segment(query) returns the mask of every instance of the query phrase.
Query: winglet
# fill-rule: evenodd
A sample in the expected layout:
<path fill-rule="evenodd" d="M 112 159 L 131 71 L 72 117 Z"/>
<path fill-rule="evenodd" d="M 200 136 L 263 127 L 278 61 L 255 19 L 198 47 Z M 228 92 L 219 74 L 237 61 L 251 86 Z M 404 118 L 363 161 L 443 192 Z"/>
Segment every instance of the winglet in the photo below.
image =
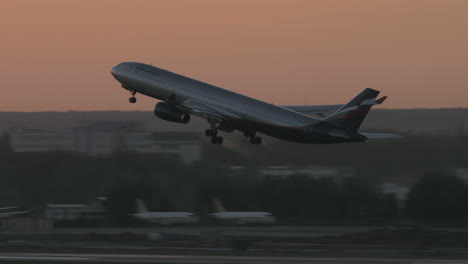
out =
<path fill-rule="evenodd" d="M 376 100 L 375 99 L 375 104 L 378 104 L 379 105 L 383 103 L 387 98 L 387 96 L 384 96 L 380 98 Z"/>

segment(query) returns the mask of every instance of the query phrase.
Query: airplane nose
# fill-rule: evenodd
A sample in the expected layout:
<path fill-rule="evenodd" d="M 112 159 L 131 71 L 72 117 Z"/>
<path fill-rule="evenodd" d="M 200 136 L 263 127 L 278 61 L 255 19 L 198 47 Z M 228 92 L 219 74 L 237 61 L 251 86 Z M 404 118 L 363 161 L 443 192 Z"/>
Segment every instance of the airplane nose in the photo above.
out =
<path fill-rule="evenodd" d="M 118 72 L 118 67 L 119 65 L 115 66 L 111 69 L 111 73 L 115 78 L 117 76 Z"/>

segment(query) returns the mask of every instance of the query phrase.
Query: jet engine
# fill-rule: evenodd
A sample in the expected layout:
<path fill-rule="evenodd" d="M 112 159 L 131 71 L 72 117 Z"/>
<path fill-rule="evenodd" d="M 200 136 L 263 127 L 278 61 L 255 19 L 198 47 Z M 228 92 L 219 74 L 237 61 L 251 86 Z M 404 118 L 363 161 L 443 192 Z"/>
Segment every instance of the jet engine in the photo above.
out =
<path fill-rule="evenodd" d="M 184 112 L 175 106 L 171 104 L 164 102 L 160 102 L 155 105 L 155 107 L 154 114 L 158 117 L 164 120 L 172 122 L 182 123 L 187 124 L 190 120 L 190 114 Z"/>

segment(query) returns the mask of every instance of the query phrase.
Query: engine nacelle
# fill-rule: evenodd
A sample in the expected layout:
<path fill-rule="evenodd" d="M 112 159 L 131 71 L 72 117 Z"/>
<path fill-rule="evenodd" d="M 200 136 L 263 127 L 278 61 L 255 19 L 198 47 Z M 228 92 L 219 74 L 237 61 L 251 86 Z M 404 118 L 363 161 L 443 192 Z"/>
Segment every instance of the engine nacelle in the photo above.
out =
<path fill-rule="evenodd" d="M 158 102 L 155 107 L 154 114 L 158 117 L 164 120 L 172 122 L 182 123 L 187 124 L 190 120 L 190 114 L 184 112 L 179 109 L 173 105 L 165 102 Z"/>

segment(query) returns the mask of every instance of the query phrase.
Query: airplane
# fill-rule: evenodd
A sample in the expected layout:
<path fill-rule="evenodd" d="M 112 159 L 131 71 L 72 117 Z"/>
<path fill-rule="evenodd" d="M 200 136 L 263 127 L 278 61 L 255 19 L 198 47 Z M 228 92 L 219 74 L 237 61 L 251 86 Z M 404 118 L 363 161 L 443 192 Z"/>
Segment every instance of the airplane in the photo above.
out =
<path fill-rule="evenodd" d="M 263 139 L 256 134 L 260 133 L 284 140 L 300 143 L 309 143 L 324 144 L 350 142 L 364 142 L 372 138 L 396 138 L 400 136 L 394 134 L 372 133 L 360 133 L 358 130 L 372 106 L 380 104 L 388 97 L 377 98 L 379 91 L 369 88 L 365 89 L 348 103 L 343 105 L 307 106 L 285 106 L 275 105 L 224 89 L 150 65 L 136 62 L 123 62 L 112 68 L 111 73 L 124 89 L 130 91 L 129 103 L 136 103 L 136 93 L 152 97 L 161 101 L 155 105 L 154 114 L 161 119 L 168 121 L 187 124 L 190 120 L 192 115 L 207 119 L 210 127 L 205 132 L 206 137 L 211 137 L 212 144 L 223 144 L 223 138 L 217 132 L 221 131 L 230 133 L 236 130 L 243 132 L 245 137 L 250 138 L 250 144 L 260 144 Z"/>
<path fill-rule="evenodd" d="M 230 223 L 241 225 L 248 224 L 272 224 L 276 222 L 276 218 L 270 213 L 266 212 L 232 212 L 226 210 L 222 203 L 220 199 L 214 196 L 213 203 L 215 208 L 215 212 L 208 215 L 217 220 L 224 221 Z"/>
<path fill-rule="evenodd" d="M 18 208 L 15 206 L 11 206 L 9 207 L 4 207 L 0 208 L 0 211 L 8 211 L 6 212 L 0 212 L 0 219 L 3 218 L 7 218 L 14 217 L 14 216 L 27 214 L 30 212 L 28 211 L 10 211 Z"/>
<path fill-rule="evenodd" d="M 199 217 L 192 213 L 188 212 L 150 212 L 147 208 L 145 203 L 141 200 L 137 198 L 136 203 L 137 213 L 130 215 L 136 218 L 145 221 L 155 223 L 161 225 L 167 225 L 188 224 L 195 224 L 199 222 Z"/>

